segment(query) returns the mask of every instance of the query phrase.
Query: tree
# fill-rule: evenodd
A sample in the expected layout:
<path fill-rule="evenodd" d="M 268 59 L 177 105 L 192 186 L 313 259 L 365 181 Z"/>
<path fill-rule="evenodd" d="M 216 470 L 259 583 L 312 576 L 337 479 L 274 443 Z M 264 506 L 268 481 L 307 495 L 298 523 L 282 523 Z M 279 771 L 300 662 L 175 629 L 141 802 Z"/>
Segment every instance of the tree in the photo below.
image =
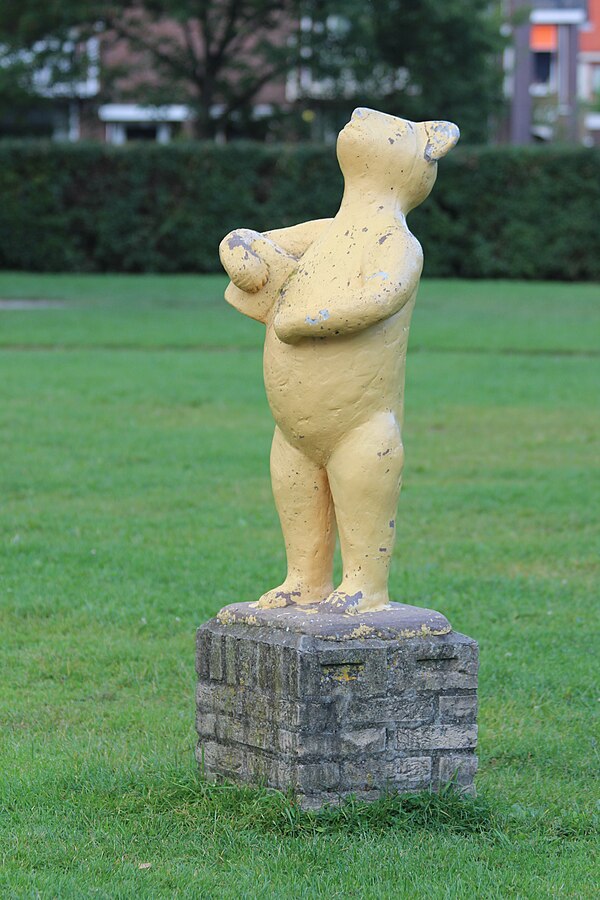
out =
<path fill-rule="evenodd" d="M 63 97 L 85 69 L 85 55 L 74 50 L 92 35 L 102 34 L 106 98 L 142 100 L 149 103 L 182 102 L 192 107 L 197 137 L 210 137 L 227 128 L 236 117 L 249 117 L 253 102 L 264 85 L 282 80 L 291 71 L 301 72 L 296 105 L 318 108 L 330 123 L 329 132 L 334 132 L 354 105 L 373 105 L 398 115 L 416 119 L 439 118 L 456 119 L 467 141 L 486 140 L 491 117 L 502 104 L 501 34 L 499 0 L 261 0 L 33 0 L 2 0 L 0 7 L 0 43 L 5 49 L 4 59 L 0 58 L 0 109 L 14 73 L 12 100 L 23 101 L 28 92 L 40 92 L 39 68 L 43 66 L 46 87 L 61 85 Z M 127 48 L 119 64 L 111 63 L 110 46 Z"/>
<path fill-rule="evenodd" d="M 424 118 L 446 118 L 459 121 L 466 141 L 482 141 L 487 137 L 491 117 L 500 109 L 502 102 L 502 78 L 501 53 L 505 43 L 501 33 L 501 9 L 487 0 L 389 0 L 372 0 L 375 23 L 375 40 L 383 58 L 391 65 L 405 69 L 408 74 L 407 102 Z"/>
<path fill-rule="evenodd" d="M 317 70 L 326 71 L 329 64 L 332 76 L 328 94 L 320 101 L 334 112 L 341 100 L 346 109 L 350 101 L 379 107 L 390 113 L 413 119 L 445 118 L 457 121 L 466 142 L 481 142 L 488 137 L 491 119 L 503 106 L 502 86 L 503 74 L 501 56 L 505 43 L 501 30 L 502 20 L 500 3 L 487 0 L 344 0 L 331 0 L 321 5 L 321 21 L 333 23 L 328 29 L 328 39 L 321 44 Z"/>
<path fill-rule="evenodd" d="M 91 35 L 101 33 L 105 52 L 110 45 L 121 44 L 127 48 L 127 63 L 105 68 L 103 80 L 125 95 L 129 92 L 148 102 L 185 102 L 194 110 L 196 134 L 202 137 L 210 137 L 234 115 L 246 110 L 263 86 L 282 77 L 297 61 L 298 47 L 293 38 L 300 7 L 298 0 L 147 0 L 101 2 L 97 0 L 62 0 L 53 4 L 43 0 L 3 0 L 0 10 L 0 43 L 4 45 L 6 58 L 13 54 L 20 89 L 25 91 L 24 54 L 30 53 L 29 69 L 45 64 L 48 46 L 72 47 L 74 40 L 80 44 Z M 77 76 L 64 65 L 55 73 L 54 81 L 63 84 L 69 77 L 73 82 Z"/>

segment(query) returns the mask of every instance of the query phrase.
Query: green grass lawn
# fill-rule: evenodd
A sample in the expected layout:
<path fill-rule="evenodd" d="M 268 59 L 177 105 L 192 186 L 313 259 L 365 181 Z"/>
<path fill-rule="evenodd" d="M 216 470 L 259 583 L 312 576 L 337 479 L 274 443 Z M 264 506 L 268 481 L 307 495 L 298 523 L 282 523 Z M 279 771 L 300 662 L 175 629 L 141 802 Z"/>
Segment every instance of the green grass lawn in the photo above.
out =
<path fill-rule="evenodd" d="M 407 456 L 391 590 L 395 600 L 436 607 L 481 644 L 478 800 L 460 801 L 452 795 L 347 807 L 321 815 L 302 814 L 283 796 L 200 783 L 193 759 L 194 628 L 228 602 L 253 599 L 283 577 L 284 553 L 270 491 L 268 455 L 272 426 L 260 376 L 262 328 L 225 306 L 220 277 L 33 276 L 2 273 L 0 298 L 60 300 L 61 308 L 0 311 L 0 638 L 0 896 L 56 898 L 287 897 L 526 898 L 598 896 L 599 747 L 598 574 L 600 287 L 593 285 L 428 281 L 422 285 L 412 330 L 407 377 L 405 440 Z"/>

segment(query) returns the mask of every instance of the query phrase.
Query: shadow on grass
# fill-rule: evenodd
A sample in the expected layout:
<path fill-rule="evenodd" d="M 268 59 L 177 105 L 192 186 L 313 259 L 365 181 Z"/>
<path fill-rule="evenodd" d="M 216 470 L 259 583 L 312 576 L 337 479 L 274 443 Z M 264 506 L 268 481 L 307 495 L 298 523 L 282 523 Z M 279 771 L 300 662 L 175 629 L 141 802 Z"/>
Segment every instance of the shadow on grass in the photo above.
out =
<path fill-rule="evenodd" d="M 198 829 L 205 827 L 238 833 L 242 831 L 289 837 L 312 837 L 337 834 L 356 835 L 385 831 L 438 833 L 478 836 L 495 844 L 508 845 L 518 840 L 538 838 L 551 843 L 588 837 L 598 833 L 600 817 L 580 809 L 536 808 L 514 805 L 509 807 L 496 797 L 491 803 L 485 796 L 469 797 L 450 786 L 437 793 L 389 794 L 371 803 L 349 798 L 338 806 L 325 807 L 318 811 L 301 810 L 293 796 L 265 788 L 245 787 L 228 782 L 211 783 L 200 777 L 194 765 L 147 761 L 125 769 L 103 764 L 85 763 L 69 777 L 42 784 L 36 780 L 11 780 L 0 785 L 4 801 L 0 808 L 17 818 L 42 796 L 65 816 L 118 819 L 122 822 L 145 822 L 148 827 L 153 820 L 169 820 L 178 827 Z"/>
<path fill-rule="evenodd" d="M 293 795 L 263 788 L 244 787 L 228 782 L 210 783 L 199 776 L 195 770 L 174 770 L 170 774 L 163 770 L 154 772 L 154 802 L 159 795 L 163 808 L 170 807 L 173 811 L 194 808 L 199 817 L 208 816 L 234 828 L 266 832 L 284 836 L 311 836 L 341 833 L 348 834 L 383 831 L 440 833 L 482 836 L 495 843 L 505 844 L 535 836 L 549 842 L 576 839 L 597 835 L 600 829 L 600 815 L 592 815 L 574 806 L 567 809 L 526 807 L 518 804 L 509 807 L 496 797 L 492 803 L 483 794 L 475 797 L 463 794 L 452 784 L 435 793 L 424 791 L 412 794 L 390 793 L 373 802 L 360 801 L 352 797 L 335 806 L 327 806 L 318 811 L 300 809 Z"/>
<path fill-rule="evenodd" d="M 390 793 L 375 801 L 367 803 L 351 797 L 335 806 L 327 806 L 318 811 L 300 809 L 293 797 L 264 790 L 244 790 L 243 804 L 251 810 L 252 827 L 286 836 L 345 833 L 354 834 L 369 831 L 411 831 L 426 830 L 430 832 L 447 831 L 466 834 L 494 833 L 499 829 L 493 810 L 483 801 L 462 795 L 451 786 L 440 793 L 423 792 L 401 795 Z M 209 790 L 232 790 L 232 785 L 207 785 Z M 233 787 L 238 796 L 241 789 Z"/>
<path fill-rule="evenodd" d="M 500 834 L 505 823 L 504 817 L 484 799 L 465 796 L 450 785 L 439 793 L 425 792 L 398 795 L 391 793 L 371 803 L 350 798 L 336 806 L 327 806 L 318 811 L 301 809 L 292 795 L 264 788 L 240 786 L 226 781 L 212 783 L 200 777 L 196 770 L 159 768 L 129 771 L 128 782 L 113 786 L 122 810 L 125 803 L 138 810 L 193 814 L 199 819 L 209 818 L 225 827 L 231 826 L 238 830 L 260 831 L 286 836 L 306 836 L 338 833 L 353 834 L 368 831 L 396 830 L 413 832 L 417 830 L 442 831 L 465 834 Z"/>

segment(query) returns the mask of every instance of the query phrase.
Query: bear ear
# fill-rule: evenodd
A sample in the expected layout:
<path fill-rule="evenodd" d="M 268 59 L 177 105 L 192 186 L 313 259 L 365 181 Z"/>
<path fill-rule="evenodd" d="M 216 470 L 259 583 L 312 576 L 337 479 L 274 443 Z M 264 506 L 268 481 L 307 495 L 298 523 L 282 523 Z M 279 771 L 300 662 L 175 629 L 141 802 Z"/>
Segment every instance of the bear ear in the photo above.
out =
<path fill-rule="evenodd" d="M 427 161 L 437 161 L 447 154 L 456 144 L 460 136 L 459 128 L 454 124 L 446 121 L 429 121 L 423 123 L 427 138 L 427 142 L 425 147 L 424 156 Z"/>

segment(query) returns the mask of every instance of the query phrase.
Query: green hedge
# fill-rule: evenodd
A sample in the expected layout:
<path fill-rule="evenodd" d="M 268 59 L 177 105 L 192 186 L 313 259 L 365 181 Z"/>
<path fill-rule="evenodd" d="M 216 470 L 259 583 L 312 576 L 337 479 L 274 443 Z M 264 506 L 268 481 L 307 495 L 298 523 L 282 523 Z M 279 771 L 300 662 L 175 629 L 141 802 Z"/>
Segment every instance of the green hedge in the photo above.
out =
<path fill-rule="evenodd" d="M 273 146 L 237 143 L 222 147 L 204 144 L 156 145 L 106 146 L 0 142 L 0 267 L 35 271 L 218 272 L 217 246 L 221 237 L 234 227 L 245 226 L 263 230 L 335 213 L 343 185 L 332 146 Z M 440 276 L 599 280 L 600 274 L 600 149 L 560 147 L 516 148 L 459 149 L 441 163 L 438 182 L 430 199 L 410 216 L 411 227 L 425 248 L 426 274 Z"/>

